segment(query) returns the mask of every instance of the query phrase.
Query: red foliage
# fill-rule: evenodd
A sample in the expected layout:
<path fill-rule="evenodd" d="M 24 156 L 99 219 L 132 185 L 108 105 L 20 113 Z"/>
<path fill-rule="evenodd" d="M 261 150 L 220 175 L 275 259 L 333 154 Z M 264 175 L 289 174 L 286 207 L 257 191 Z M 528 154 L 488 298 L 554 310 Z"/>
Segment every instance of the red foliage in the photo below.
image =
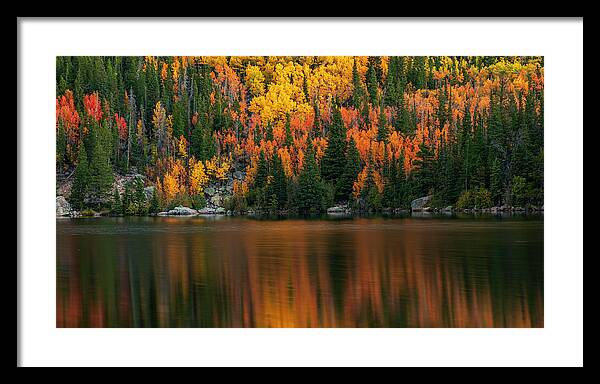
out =
<path fill-rule="evenodd" d="M 98 122 L 102 119 L 103 114 L 100 99 L 97 92 L 92 94 L 86 95 L 84 97 L 84 107 L 87 114 Z"/>

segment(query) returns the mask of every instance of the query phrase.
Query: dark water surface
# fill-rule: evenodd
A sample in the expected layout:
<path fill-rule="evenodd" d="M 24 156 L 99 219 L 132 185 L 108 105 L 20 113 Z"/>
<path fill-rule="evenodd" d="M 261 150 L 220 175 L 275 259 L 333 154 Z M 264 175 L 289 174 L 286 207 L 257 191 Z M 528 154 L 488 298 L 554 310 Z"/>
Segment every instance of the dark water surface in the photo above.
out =
<path fill-rule="evenodd" d="M 544 300 L 543 283 L 543 218 L 363 218 L 327 220 L 286 220 L 272 221 L 225 217 L 161 218 L 121 218 L 57 219 L 57 327 L 543 327 Z"/>

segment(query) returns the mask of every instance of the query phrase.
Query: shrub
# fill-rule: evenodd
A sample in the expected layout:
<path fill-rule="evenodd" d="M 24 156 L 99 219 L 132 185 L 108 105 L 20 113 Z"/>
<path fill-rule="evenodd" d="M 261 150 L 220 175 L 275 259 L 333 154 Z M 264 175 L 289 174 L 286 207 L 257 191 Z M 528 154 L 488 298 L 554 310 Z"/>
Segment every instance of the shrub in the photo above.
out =
<path fill-rule="evenodd" d="M 493 206 L 492 197 L 492 193 L 485 188 L 481 187 L 475 191 L 474 195 L 474 206 L 477 208 L 489 208 Z"/>
<path fill-rule="evenodd" d="M 193 208 L 197 210 L 201 209 L 205 207 L 207 202 L 205 197 L 204 194 L 196 194 L 191 197 L 191 204 Z"/>
<path fill-rule="evenodd" d="M 515 176 L 512 180 L 512 190 L 511 188 L 513 205 L 522 206 L 524 205 L 529 194 L 526 179 L 520 176 Z"/>
<path fill-rule="evenodd" d="M 472 192 L 468 190 L 461 192 L 456 204 L 457 208 L 462 209 L 466 209 L 470 208 L 474 206 L 474 200 Z"/>

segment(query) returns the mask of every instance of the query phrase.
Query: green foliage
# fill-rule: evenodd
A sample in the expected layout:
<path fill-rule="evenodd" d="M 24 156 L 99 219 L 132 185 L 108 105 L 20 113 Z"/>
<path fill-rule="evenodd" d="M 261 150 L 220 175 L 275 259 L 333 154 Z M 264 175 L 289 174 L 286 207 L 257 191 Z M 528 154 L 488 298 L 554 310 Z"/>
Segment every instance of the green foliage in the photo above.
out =
<path fill-rule="evenodd" d="M 476 208 L 480 209 L 485 208 L 489 208 L 493 206 L 491 193 L 486 189 L 482 187 L 474 190 L 467 190 L 462 192 L 459 197 L 456 204 L 457 208 L 462 209 L 469 209 Z"/>
<path fill-rule="evenodd" d="M 246 212 L 248 208 L 248 203 L 245 197 L 240 195 L 234 194 L 233 196 L 229 196 L 224 199 L 223 203 L 223 207 L 228 211 L 240 214 Z"/>
<path fill-rule="evenodd" d="M 150 214 L 157 214 L 161 209 L 159 198 L 155 188 L 153 190 L 152 197 L 150 201 L 149 209 L 148 210 Z"/>
<path fill-rule="evenodd" d="M 282 209 L 286 206 L 288 198 L 287 193 L 288 186 L 287 185 L 287 181 L 285 173 L 280 156 L 276 153 L 273 157 L 272 174 L 273 172 L 272 192 L 275 197 L 277 204 L 275 205 L 276 209 Z"/>
<path fill-rule="evenodd" d="M 264 151 L 261 150 L 259 157 L 257 171 L 254 181 L 254 188 L 259 189 L 263 187 L 266 183 L 269 172 L 268 168 L 268 164 L 265 155 Z"/>
<path fill-rule="evenodd" d="M 114 214 L 121 214 L 123 211 L 123 209 L 119 192 L 117 188 L 114 189 L 114 190 L 112 206 L 111 207 L 111 213 Z"/>
<path fill-rule="evenodd" d="M 146 198 L 144 190 L 144 184 L 142 178 L 135 178 L 135 179 L 125 184 L 125 187 L 122 200 L 122 213 L 125 215 L 146 215 L 151 211 Z M 157 205 L 151 209 L 153 210 L 157 209 Z M 157 213 L 153 211 L 150 213 Z"/>
<path fill-rule="evenodd" d="M 353 183 L 357 178 L 362 168 L 361 167 L 360 153 L 359 153 L 353 138 L 351 138 L 348 144 L 348 148 L 347 152 L 346 161 L 343 172 L 338 180 L 335 190 L 334 197 L 336 201 L 344 201 L 349 199 L 352 192 Z"/>
<path fill-rule="evenodd" d="M 93 206 L 100 207 L 110 193 L 114 180 L 114 176 L 109 155 L 109 149 L 112 147 L 106 143 L 110 141 L 109 131 L 106 125 L 92 124 L 92 129 L 89 134 L 91 142 L 92 151 L 90 155 L 89 164 L 89 174 L 88 195 Z"/>
<path fill-rule="evenodd" d="M 80 210 L 84 208 L 84 204 L 87 193 L 87 191 L 89 180 L 89 174 L 87 152 L 84 144 L 79 147 L 77 166 L 74 172 L 74 178 L 69 199 L 69 202 L 75 210 Z"/>
<path fill-rule="evenodd" d="M 339 108 L 335 108 L 333 112 L 333 122 L 329 128 L 328 137 L 328 143 L 322 160 L 321 169 L 322 178 L 327 181 L 331 181 L 336 179 L 343 173 L 346 162 L 346 158 L 345 154 L 346 150 L 346 129 Z"/>
<path fill-rule="evenodd" d="M 205 207 L 206 207 L 207 202 L 205 197 L 203 193 L 202 194 L 198 194 L 190 196 L 192 207 L 197 210 L 204 208 Z"/>
<path fill-rule="evenodd" d="M 519 176 L 514 176 L 512 180 L 512 189 L 511 189 L 513 205 L 518 206 L 524 206 L 529 196 L 529 193 L 526 178 Z"/>
<path fill-rule="evenodd" d="M 319 170 L 316 162 L 314 150 L 310 141 L 309 141 L 305 157 L 303 168 L 298 179 L 297 206 L 300 213 L 305 214 L 319 212 L 323 211 L 326 207 L 325 188 L 319 174 Z"/>

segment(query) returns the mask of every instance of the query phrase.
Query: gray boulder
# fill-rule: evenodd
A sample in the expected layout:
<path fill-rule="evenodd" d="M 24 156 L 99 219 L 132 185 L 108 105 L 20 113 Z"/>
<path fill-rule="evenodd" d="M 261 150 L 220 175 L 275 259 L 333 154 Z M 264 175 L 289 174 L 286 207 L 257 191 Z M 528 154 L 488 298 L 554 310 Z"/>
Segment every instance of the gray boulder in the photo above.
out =
<path fill-rule="evenodd" d="M 70 205 L 64 196 L 57 196 L 56 199 L 56 216 L 67 216 L 71 215 L 72 209 Z"/>
<path fill-rule="evenodd" d="M 191 208 L 182 206 L 178 206 L 168 211 L 168 215 L 173 216 L 186 216 L 197 215 L 198 213 L 197 211 Z"/>
<path fill-rule="evenodd" d="M 428 208 L 433 196 L 429 195 L 430 196 L 421 197 L 416 199 L 411 202 L 411 209 L 414 211 L 420 211 L 424 209 L 424 208 Z"/>
<path fill-rule="evenodd" d="M 216 189 L 213 187 L 207 187 L 204 191 L 207 195 L 212 197 L 212 196 L 216 194 Z"/>
<path fill-rule="evenodd" d="M 217 211 L 215 210 L 217 209 L 209 207 L 206 207 L 202 208 L 197 212 L 201 215 L 206 215 L 213 214 Z"/>
<path fill-rule="evenodd" d="M 350 209 L 346 206 L 344 205 L 338 205 L 331 207 L 327 208 L 327 213 L 330 214 L 334 215 L 339 214 L 345 214 L 350 213 Z"/>

